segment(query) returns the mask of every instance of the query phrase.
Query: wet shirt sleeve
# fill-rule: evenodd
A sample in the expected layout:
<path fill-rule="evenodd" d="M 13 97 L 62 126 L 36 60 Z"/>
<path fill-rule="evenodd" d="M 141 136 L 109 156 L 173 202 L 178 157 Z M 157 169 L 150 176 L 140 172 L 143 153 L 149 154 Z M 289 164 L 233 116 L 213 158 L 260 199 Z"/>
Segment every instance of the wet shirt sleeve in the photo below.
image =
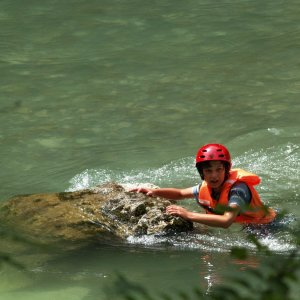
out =
<path fill-rule="evenodd" d="M 241 209 L 242 211 L 247 209 L 245 208 L 250 204 L 251 198 L 251 193 L 249 188 L 245 183 L 241 182 L 238 183 L 234 184 L 230 191 L 229 195 L 228 204 L 229 206 L 233 204 L 238 205 Z"/>
<path fill-rule="evenodd" d="M 197 203 L 198 203 L 198 199 L 199 191 L 201 184 L 197 184 L 199 185 L 194 186 L 192 189 L 194 197 Z"/>

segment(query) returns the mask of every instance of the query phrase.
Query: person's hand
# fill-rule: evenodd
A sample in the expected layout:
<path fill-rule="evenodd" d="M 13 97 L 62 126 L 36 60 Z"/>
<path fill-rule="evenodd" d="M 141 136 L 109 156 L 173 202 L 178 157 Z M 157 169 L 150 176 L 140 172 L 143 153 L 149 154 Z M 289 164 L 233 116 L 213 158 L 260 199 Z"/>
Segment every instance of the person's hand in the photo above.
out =
<path fill-rule="evenodd" d="M 187 210 L 184 208 L 180 206 L 175 205 L 171 205 L 166 208 L 167 215 L 168 214 L 178 216 L 179 216 L 186 219 L 188 218 L 188 210 Z"/>
<path fill-rule="evenodd" d="M 134 189 L 130 189 L 129 192 L 134 192 L 146 194 L 148 196 L 152 197 L 153 195 L 153 190 L 148 188 L 132 188 Z"/>

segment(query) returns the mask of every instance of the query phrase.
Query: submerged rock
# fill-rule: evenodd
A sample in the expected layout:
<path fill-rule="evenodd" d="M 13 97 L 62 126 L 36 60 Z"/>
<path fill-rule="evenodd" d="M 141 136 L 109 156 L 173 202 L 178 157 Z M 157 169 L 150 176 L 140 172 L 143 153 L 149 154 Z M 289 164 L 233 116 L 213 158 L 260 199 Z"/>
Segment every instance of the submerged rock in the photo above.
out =
<path fill-rule="evenodd" d="M 21 233 L 46 242 L 54 242 L 61 240 L 79 242 L 83 241 L 102 240 L 115 238 L 120 239 L 125 239 L 129 236 L 134 235 L 160 234 L 172 231 L 176 232 L 183 231 L 187 231 L 192 229 L 192 223 L 185 220 L 179 217 L 172 216 L 165 213 L 166 206 L 170 205 L 171 201 L 161 198 L 150 198 L 144 194 L 126 191 L 123 186 L 113 183 L 108 183 L 94 188 L 71 192 L 25 195 L 15 196 L 4 203 L 0 208 L 0 217 L 3 223 Z"/>

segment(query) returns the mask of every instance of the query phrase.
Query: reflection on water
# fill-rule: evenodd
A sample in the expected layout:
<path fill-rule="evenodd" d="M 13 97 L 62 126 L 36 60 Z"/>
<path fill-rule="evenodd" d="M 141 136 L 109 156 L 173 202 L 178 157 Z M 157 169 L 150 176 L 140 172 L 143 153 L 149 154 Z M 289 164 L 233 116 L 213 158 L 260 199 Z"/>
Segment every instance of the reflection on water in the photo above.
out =
<path fill-rule="evenodd" d="M 186 290 L 186 281 L 181 278 L 188 278 L 190 288 L 199 287 L 205 292 L 209 292 L 214 285 L 223 281 L 222 272 L 232 265 L 234 269 L 242 270 L 256 265 L 258 258 L 252 257 L 244 261 L 232 260 L 228 253 L 219 254 L 209 251 L 192 250 L 186 251 L 172 249 L 167 246 L 161 247 L 153 247 L 130 245 L 121 245 L 117 248 L 107 245 L 100 245 L 94 244 L 86 248 L 74 251 L 51 254 L 46 260 L 41 257 L 41 251 L 35 253 L 36 259 L 27 265 L 27 270 L 17 271 L 6 266 L 1 271 L 1 294 L 6 300 L 13 299 L 50 299 L 54 297 L 71 299 L 72 295 L 76 299 L 112 299 L 122 299 L 122 297 L 116 297 L 114 287 L 116 275 L 119 273 L 125 275 L 129 280 L 143 285 L 154 294 L 159 294 L 167 291 L 171 295 L 179 290 Z M 28 262 L 25 254 L 22 262 Z M 176 283 L 176 289 L 173 288 Z"/>

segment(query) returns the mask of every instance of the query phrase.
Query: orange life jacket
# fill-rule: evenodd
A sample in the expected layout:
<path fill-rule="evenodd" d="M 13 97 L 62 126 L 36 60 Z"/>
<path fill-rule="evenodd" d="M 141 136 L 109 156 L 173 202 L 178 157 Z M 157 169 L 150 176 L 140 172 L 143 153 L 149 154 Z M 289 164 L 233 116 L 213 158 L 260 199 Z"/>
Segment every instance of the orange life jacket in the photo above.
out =
<path fill-rule="evenodd" d="M 264 224 L 273 221 L 276 216 L 276 212 L 272 209 L 265 206 L 262 202 L 257 192 L 253 186 L 260 183 L 260 178 L 256 175 L 248 172 L 241 169 L 232 169 L 230 172 L 229 177 L 223 184 L 219 200 L 214 200 L 211 195 L 212 190 L 204 180 L 199 190 L 198 199 L 199 204 L 204 207 L 207 213 L 211 213 L 215 214 L 217 212 L 213 211 L 217 208 L 217 205 L 221 207 L 228 207 L 228 198 L 231 188 L 234 184 L 238 182 L 242 182 L 246 183 L 249 188 L 251 192 L 252 197 L 250 202 L 249 207 L 246 211 L 243 210 L 236 218 L 234 222 L 243 223 L 249 223 Z"/>

